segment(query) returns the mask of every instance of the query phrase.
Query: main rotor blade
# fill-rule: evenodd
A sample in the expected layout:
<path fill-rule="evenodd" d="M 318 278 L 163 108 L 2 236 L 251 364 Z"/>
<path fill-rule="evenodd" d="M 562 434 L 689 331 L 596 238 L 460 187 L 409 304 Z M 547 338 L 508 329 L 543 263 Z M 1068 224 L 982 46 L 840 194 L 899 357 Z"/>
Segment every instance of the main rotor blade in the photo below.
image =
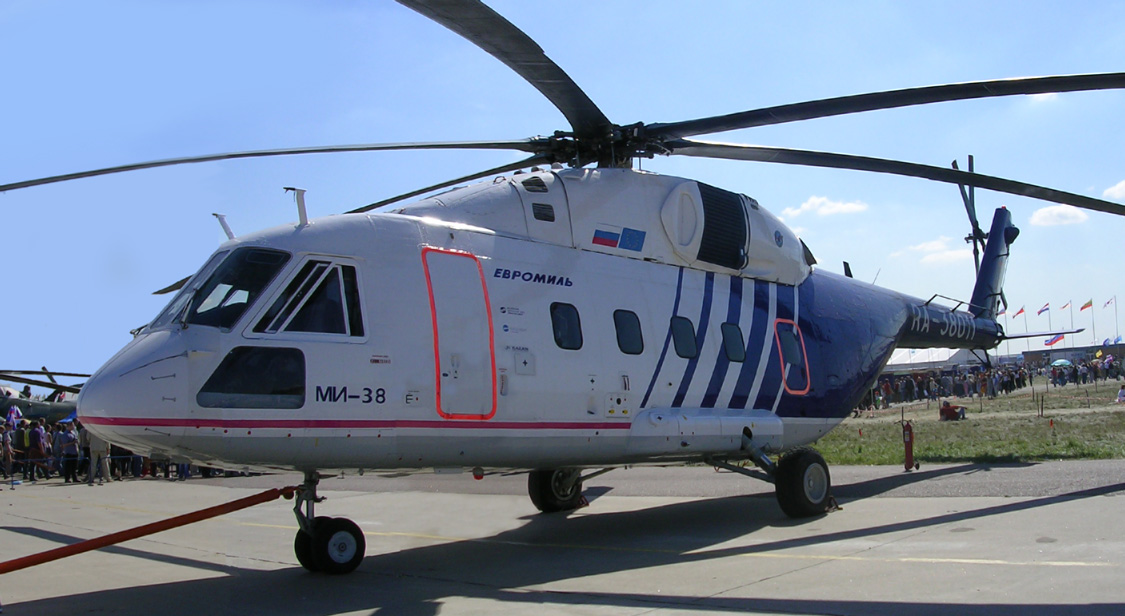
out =
<path fill-rule="evenodd" d="M 604 114 L 558 65 L 548 58 L 538 44 L 525 33 L 493 10 L 477 0 L 398 0 L 398 2 L 455 32 L 502 62 L 527 81 L 541 93 L 565 116 L 578 138 L 594 136 L 604 137 L 613 125 Z"/>
<path fill-rule="evenodd" d="M 153 292 L 152 295 L 162 295 L 174 292 L 180 290 L 192 276 L 187 276 L 163 288 Z"/>
<path fill-rule="evenodd" d="M 648 126 L 646 131 L 650 136 L 684 137 L 868 111 L 959 100 L 1005 96 L 1125 88 L 1125 73 L 1110 73 L 1006 79 L 920 87 L 839 97 L 784 105 L 673 123 L 655 123 Z"/>
<path fill-rule="evenodd" d="M 6 381 L 42 387 L 56 390 L 60 390 L 72 393 L 80 393 L 80 388 L 76 386 L 66 386 L 41 380 L 29 379 L 8 374 L 1 374 L 0 381 Z"/>
<path fill-rule="evenodd" d="M 366 212 L 383 206 L 443 188 L 489 176 L 537 165 L 551 162 L 549 157 L 541 155 L 536 155 L 518 162 L 504 165 L 451 180 L 403 194 L 348 211 L 349 214 Z"/>
<path fill-rule="evenodd" d="M 0 185 L 0 192 L 85 178 L 137 170 L 185 164 L 234 159 L 309 154 L 373 151 L 402 150 L 453 149 L 513 150 L 535 153 L 544 149 L 541 145 L 544 141 L 537 139 L 523 139 L 525 140 L 476 142 L 472 141 L 456 142 L 426 142 L 404 143 L 365 144 L 326 146 L 248 151 L 174 158 L 117 166 Z"/>
<path fill-rule="evenodd" d="M 8 375 L 45 375 L 49 378 L 52 376 L 75 377 L 82 378 L 91 376 L 90 374 L 78 373 L 69 373 L 49 371 L 44 368 L 43 370 L 0 370 L 0 377 Z"/>
<path fill-rule="evenodd" d="M 1125 215 L 1125 206 L 1102 200 L 1003 178 L 939 167 L 901 161 L 816 151 L 683 140 L 675 140 L 663 143 L 673 154 L 691 156 L 857 170 L 914 177 L 954 184 L 961 184 L 1118 215 Z"/>

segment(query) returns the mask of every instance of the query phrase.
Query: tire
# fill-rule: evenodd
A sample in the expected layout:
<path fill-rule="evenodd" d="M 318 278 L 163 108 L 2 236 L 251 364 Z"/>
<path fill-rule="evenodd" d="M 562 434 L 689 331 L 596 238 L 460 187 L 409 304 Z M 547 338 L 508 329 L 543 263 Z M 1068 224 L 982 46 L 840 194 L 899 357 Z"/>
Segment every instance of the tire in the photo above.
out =
<path fill-rule="evenodd" d="M 301 566 L 310 572 L 314 572 L 318 571 L 312 557 L 312 536 L 303 530 L 298 530 L 294 539 L 294 551 L 297 559 Z"/>
<path fill-rule="evenodd" d="M 365 554 L 365 539 L 362 532 L 353 521 L 343 518 L 318 518 L 315 522 L 311 538 L 312 561 L 317 570 L 329 574 L 348 574 L 359 566 Z"/>
<path fill-rule="evenodd" d="M 799 448 L 788 453 L 779 461 L 775 475 L 776 497 L 781 508 L 786 515 L 792 518 L 805 518 L 824 514 L 828 511 L 831 501 L 831 482 L 828 467 L 822 456 L 814 450 L 807 448 Z"/>
<path fill-rule="evenodd" d="M 530 472 L 528 478 L 528 485 L 529 495 L 534 505 L 540 512 L 547 513 L 575 510 L 582 505 L 582 485 L 580 480 L 575 482 L 570 490 L 564 490 L 562 486 L 573 473 L 578 473 L 578 469 L 553 469 L 549 470 L 538 470 Z"/>
<path fill-rule="evenodd" d="M 299 563 L 307 570 L 311 572 L 317 572 L 319 570 L 313 557 L 312 540 L 312 534 L 303 530 L 298 530 L 294 539 L 294 552 Z M 312 525 L 314 528 L 325 520 L 329 520 L 331 518 L 323 517 L 318 517 L 313 520 Z"/>

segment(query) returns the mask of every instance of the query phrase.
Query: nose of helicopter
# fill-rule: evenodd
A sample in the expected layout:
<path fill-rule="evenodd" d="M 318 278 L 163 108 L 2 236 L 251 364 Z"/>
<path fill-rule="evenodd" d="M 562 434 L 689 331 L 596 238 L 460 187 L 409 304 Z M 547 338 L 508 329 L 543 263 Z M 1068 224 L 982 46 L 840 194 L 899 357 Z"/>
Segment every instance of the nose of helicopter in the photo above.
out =
<path fill-rule="evenodd" d="M 175 447 L 178 432 L 177 423 L 182 423 L 183 409 L 187 387 L 187 353 L 176 329 L 141 334 L 92 375 L 82 389 L 77 408 L 78 418 L 91 432 L 108 441 L 140 453 L 169 450 Z"/>

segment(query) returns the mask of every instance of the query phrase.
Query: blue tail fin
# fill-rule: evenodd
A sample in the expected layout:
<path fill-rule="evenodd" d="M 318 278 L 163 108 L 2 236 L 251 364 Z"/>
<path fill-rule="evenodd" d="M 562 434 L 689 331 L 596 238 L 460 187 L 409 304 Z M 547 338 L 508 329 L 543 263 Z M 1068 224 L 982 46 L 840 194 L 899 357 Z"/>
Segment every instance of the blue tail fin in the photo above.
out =
<path fill-rule="evenodd" d="M 1009 253 L 1009 248 L 1019 234 L 1019 229 L 1011 224 L 1011 213 L 1003 207 L 996 210 L 985 248 L 972 297 L 970 303 L 969 312 L 978 318 L 995 320 L 1001 300 L 1001 296 Z"/>

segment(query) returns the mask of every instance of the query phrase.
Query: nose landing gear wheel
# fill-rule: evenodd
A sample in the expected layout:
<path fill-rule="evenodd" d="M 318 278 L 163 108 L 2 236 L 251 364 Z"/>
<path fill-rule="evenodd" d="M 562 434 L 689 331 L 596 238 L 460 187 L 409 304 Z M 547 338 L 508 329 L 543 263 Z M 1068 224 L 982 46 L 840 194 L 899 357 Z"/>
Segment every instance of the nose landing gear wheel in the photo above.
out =
<path fill-rule="evenodd" d="M 363 533 L 355 523 L 344 518 L 317 517 L 314 513 L 315 504 L 325 499 L 318 496 L 316 490 L 320 477 L 316 471 L 306 471 L 304 484 L 297 491 L 293 510 L 300 528 L 294 539 L 294 552 L 299 563 L 310 572 L 321 572 L 331 574 L 346 574 L 357 568 L 364 558 L 366 545 Z"/>
<path fill-rule="evenodd" d="M 776 497 L 781 508 L 789 517 L 796 518 L 810 517 L 826 513 L 832 501 L 830 476 L 827 465 L 822 456 L 814 450 L 807 448 L 799 448 L 783 456 L 778 463 L 775 477 Z"/>
<path fill-rule="evenodd" d="M 306 531 L 302 529 L 297 531 L 294 540 L 294 552 L 299 563 L 307 570 L 311 572 L 315 572 L 320 570 L 313 558 L 313 554 L 312 533 Z M 312 527 L 315 527 L 330 519 L 326 517 L 316 517 L 312 522 Z"/>
<path fill-rule="evenodd" d="M 331 574 L 343 574 L 351 572 L 361 563 L 365 553 L 365 539 L 362 532 L 353 521 L 343 518 L 316 518 L 309 541 L 311 560 L 315 570 Z M 300 538 L 294 544 L 300 543 Z"/>

